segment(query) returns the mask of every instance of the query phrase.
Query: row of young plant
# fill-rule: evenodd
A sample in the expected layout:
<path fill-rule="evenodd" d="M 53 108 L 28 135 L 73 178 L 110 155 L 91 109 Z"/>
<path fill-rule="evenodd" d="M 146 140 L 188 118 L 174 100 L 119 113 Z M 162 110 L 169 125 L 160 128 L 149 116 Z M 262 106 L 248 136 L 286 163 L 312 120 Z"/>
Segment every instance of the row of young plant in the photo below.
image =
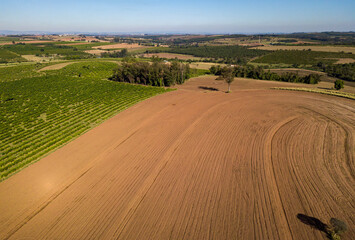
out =
<path fill-rule="evenodd" d="M 75 136 L 77 131 L 81 132 L 83 130 L 85 131 L 90 125 L 90 124 L 108 116 L 105 115 L 112 113 L 115 109 L 116 111 L 131 105 L 139 99 L 131 99 L 125 103 L 120 103 L 118 108 L 113 104 L 104 107 L 100 106 L 92 111 L 84 111 L 80 114 L 73 112 L 78 120 L 74 121 L 72 117 L 66 120 L 68 121 L 63 123 L 63 119 L 57 119 L 62 122 L 61 127 L 55 127 L 48 123 L 51 127 L 46 132 L 40 131 L 38 135 L 31 137 L 24 141 L 19 140 L 18 144 L 12 143 L 11 151 L 3 151 L 4 156 L 1 157 L 0 166 L 0 172 L 6 175 L 17 170 L 17 164 L 23 162 L 25 159 L 30 158 L 34 155 L 38 154 L 44 154 L 51 150 L 50 145 L 58 140 L 68 137 Z M 49 139 L 48 136 L 52 136 Z M 7 161 L 2 161 L 4 159 Z"/>
<path fill-rule="evenodd" d="M 28 141 L 33 143 L 31 138 L 28 138 L 24 141 L 23 137 L 29 133 L 35 138 L 39 135 L 43 135 L 47 134 L 52 131 L 52 128 L 60 128 L 72 124 L 72 113 L 79 116 L 83 114 L 88 113 L 91 117 L 96 112 L 104 107 L 114 106 L 116 104 L 122 104 L 123 106 L 131 101 L 137 100 L 133 98 L 128 100 L 123 99 L 122 101 L 108 103 L 107 106 L 98 105 L 87 103 L 83 104 L 79 107 L 75 108 L 70 108 L 70 112 L 62 113 L 55 112 L 55 113 L 51 115 L 47 115 L 46 120 L 38 121 L 32 121 L 27 129 L 22 126 L 14 126 L 14 130 L 12 133 L 2 134 L 1 136 L 1 142 L 5 142 L 10 139 L 12 146 L 16 146 L 17 144 L 21 144 L 21 148 L 26 146 L 25 142 Z M 10 148 L 6 149 L 6 147 L 0 147 L 0 151 L 4 154 L 10 153 L 10 149 L 12 152 L 14 149 Z M 26 120 L 22 118 L 20 119 L 16 119 L 24 124 Z M 1 128 L 5 133 L 6 127 L 3 123 Z M 60 122 L 60 124 L 54 125 L 55 122 Z M 87 110 L 89 107 L 89 113 Z M 16 136 L 12 136 L 13 133 Z"/>
<path fill-rule="evenodd" d="M 93 126 L 120 111 L 144 99 L 167 91 L 162 88 L 157 88 L 120 84 L 109 81 L 102 80 L 103 77 L 112 75 L 112 69 L 118 64 L 112 63 L 86 63 L 71 64 L 64 69 L 48 72 L 46 76 L 22 79 L 9 82 L 0 82 L 0 126 L 0 179 L 4 179 L 12 173 L 38 159 L 45 154 L 78 136 Z"/>
<path fill-rule="evenodd" d="M 288 82 L 299 83 L 313 84 L 317 84 L 320 80 L 320 75 L 316 74 L 310 74 L 302 77 L 295 73 L 288 72 L 280 75 L 269 71 L 265 71 L 262 67 L 255 67 L 252 65 L 247 65 L 245 66 L 233 66 L 233 70 L 235 77 L 251 78 L 255 79 L 264 80 L 268 80 Z M 210 67 L 210 72 L 215 75 L 222 75 L 222 73 L 226 67 L 222 67 L 219 65 Z"/>
<path fill-rule="evenodd" d="M 118 66 L 114 71 L 113 75 L 109 79 L 113 81 L 124 82 L 154 86 L 171 86 L 177 84 L 182 84 L 186 80 L 190 78 L 191 71 L 189 65 L 181 63 L 177 61 L 173 61 L 170 63 L 161 61 L 161 59 L 157 58 L 153 58 L 153 63 L 143 62 L 125 62 Z"/>
<path fill-rule="evenodd" d="M 117 103 L 114 102 L 109 105 L 105 106 L 99 105 L 95 107 L 95 104 L 86 104 L 81 106 L 80 110 L 76 109 L 70 109 L 73 110 L 70 114 L 63 114 L 65 115 L 56 114 L 60 116 L 52 119 L 48 117 L 48 120 L 42 122 L 42 124 L 35 124 L 34 131 L 30 130 L 29 131 L 23 130 L 22 133 L 16 132 L 16 137 L 11 137 L 12 145 L 16 146 L 17 144 L 21 145 L 21 149 L 26 147 L 26 141 L 30 141 L 32 145 L 34 143 L 30 137 L 24 140 L 22 134 L 25 134 L 29 132 L 36 137 L 37 136 L 33 134 L 37 132 L 39 135 L 44 134 L 48 134 L 54 128 L 59 130 L 67 125 L 73 125 L 73 120 L 71 115 L 74 114 L 80 116 L 87 114 L 89 116 L 95 116 L 95 113 L 100 111 L 104 108 L 110 107 L 115 105 Z M 129 101 L 133 101 L 137 100 L 133 98 L 126 101 L 118 102 L 118 104 L 126 104 L 131 102 Z M 10 148 L 12 151 L 5 151 L 4 148 L 1 148 L 3 154 L 12 153 L 14 149 Z M 54 122 L 62 122 L 58 126 L 53 125 Z M 2 142 L 4 142 L 7 140 L 3 137 Z M 17 139 L 18 142 L 13 141 Z M 91 110 L 87 111 L 87 109 L 88 108 Z M 49 130 L 46 132 L 47 128 Z"/>
<path fill-rule="evenodd" d="M 99 108 L 98 107 L 99 111 L 87 112 L 80 116 L 74 121 L 70 121 L 65 125 L 48 132 L 46 133 L 51 137 L 47 137 L 44 139 L 38 138 L 34 140 L 29 140 L 25 142 L 21 143 L 20 147 L 15 150 L 17 151 L 10 151 L 9 154 L 11 157 L 7 158 L 6 161 L 0 161 L 0 172 L 3 172 L 3 174 L 9 174 L 17 169 L 16 165 L 22 162 L 27 159 L 42 153 L 42 155 L 52 150 L 51 146 L 56 142 L 61 139 L 71 139 L 76 136 L 78 132 L 80 133 L 90 128 L 90 123 L 95 122 L 110 113 L 114 106 L 106 108 Z"/>

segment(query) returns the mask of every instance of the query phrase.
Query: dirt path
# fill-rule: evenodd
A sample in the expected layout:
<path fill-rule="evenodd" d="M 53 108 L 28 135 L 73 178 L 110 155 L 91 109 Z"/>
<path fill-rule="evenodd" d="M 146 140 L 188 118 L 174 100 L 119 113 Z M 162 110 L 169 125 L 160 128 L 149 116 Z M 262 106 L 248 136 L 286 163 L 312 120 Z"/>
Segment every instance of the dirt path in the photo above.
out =
<path fill-rule="evenodd" d="M 137 44 L 137 43 L 130 44 L 126 43 L 118 43 L 114 44 L 106 45 L 91 47 L 94 49 L 106 50 L 109 49 L 121 49 L 125 48 L 129 49 L 136 48 L 147 48 L 147 46 Z"/>
<path fill-rule="evenodd" d="M 354 150 L 355 118 L 354 101 L 331 96 L 309 93 L 268 90 L 274 86 L 295 86 L 294 84 L 248 80 L 236 80 L 232 86 L 233 93 L 227 94 L 222 91 L 226 86 L 221 82 L 213 81 L 211 77 L 201 77 L 189 81 L 176 91 L 149 99 L 121 113 L 57 151 L 6 180 L 0 184 L 0 239 L 326 239 L 325 234 L 304 224 L 297 219 L 297 214 L 306 214 L 327 223 L 332 216 L 347 222 L 349 229 L 342 239 L 355 239 L 355 188 Z"/>
<path fill-rule="evenodd" d="M 78 62 L 64 62 L 66 63 L 61 63 L 53 65 L 47 66 L 37 71 L 39 71 L 39 72 L 43 71 L 52 70 L 58 70 L 63 68 L 71 64 L 76 63 L 80 63 Z M 109 60 L 105 61 L 99 61 L 102 62 L 110 62 L 115 63 L 119 65 L 122 62 L 118 61 Z"/>

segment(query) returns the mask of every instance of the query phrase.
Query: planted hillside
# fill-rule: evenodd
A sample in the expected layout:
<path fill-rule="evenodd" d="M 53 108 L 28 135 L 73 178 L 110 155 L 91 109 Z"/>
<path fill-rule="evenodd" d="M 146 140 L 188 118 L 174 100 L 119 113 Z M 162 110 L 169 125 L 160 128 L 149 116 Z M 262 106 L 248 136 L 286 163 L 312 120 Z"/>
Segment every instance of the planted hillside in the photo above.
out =
<path fill-rule="evenodd" d="M 233 70 L 235 77 L 249 78 L 261 80 L 268 80 L 288 82 L 296 83 L 317 84 L 320 80 L 320 75 L 314 74 L 307 75 L 302 77 L 295 73 L 288 72 L 280 75 L 269 71 L 265 71 L 262 67 L 255 67 L 251 65 L 247 65 L 245 66 L 237 66 L 233 67 Z M 209 69 L 211 73 L 217 75 L 222 75 L 223 71 L 228 67 L 223 67 L 219 66 L 213 66 Z"/>
<path fill-rule="evenodd" d="M 27 60 L 23 58 L 17 54 L 8 50 L 1 48 L 0 49 L 0 63 L 18 62 L 23 62 Z"/>
<path fill-rule="evenodd" d="M 216 60 L 222 59 L 226 63 L 236 63 L 241 64 L 252 58 L 261 56 L 270 52 L 268 51 L 255 49 L 251 49 L 246 47 L 238 46 L 183 46 L 179 47 L 176 47 L 159 50 L 159 52 L 164 52 L 184 54 L 192 55 L 196 57 L 209 58 Z"/>
<path fill-rule="evenodd" d="M 21 55 L 35 55 L 39 56 L 58 55 L 64 56 L 67 59 L 74 59 L 87 58 L 91 57 L 91 55 L 85 52 L 81 51 L 78 47 L 74 46 L 69 46 L 50 43 L 32 44 L 18 43 L 20 44 L 9 45 L 3 46 L 3 48 L 18 54 Z"/>
<path fill-rule="evenodd" d="M 0 82 L 14 81 L 26 78 L 34 77 L 43 75 L 43 73 L 38 72 L 39 69 L 47 65 L 48 64 L 27 64 L 25 65 L 21 65 L 5 67 L 1 67 L 0 70 Z"/>
<path fill-rule="evenodd" d="M 161 88 L 132 85 L 104 80 L 111 75 L 116 64 L 109 62 L 84 62 L 70 65 L 60 70 L 53 70 L 45 73 L 41 72 L 42 76 L 32 76 L 28 75 L 24 78 L 0 83 L 0 180 L 39 159 L 49 152 L 61 146 L 117 113 L 140 101 L 161 93 L 168 91 Z M 32 72 L 28 68 L 26 72 Z"/>
<path fill-rule="evenodd" d="M 285 63 L 283 64 L 302 65 L 314 65 L 321 61 L 326 64 L 336 63 L 337 58 L 351 58 L 355 59 L 355 55 L 350 53 L 323 52 L 310 51 L 286 50 L 278 50 L 254 60 L 252 62 L 259 63 L 276 64 L 280 64 Z"/>
<path fill-rule="evenodd" d="M 166 64 L 160 61 L 155 60 L 152 64 L 145 62 L 134 62 L 130 63 L 126 62 L 118 66 L 114 71 L 114 75 L 108 79 L 120 82 L 124 82 L 154 86 L 171 86 L 177 84 L 182 84 L 186 80 L 190 78 L 191 71 L 188 64 L 184 64 L 174 61 L 170 64 Z"/>

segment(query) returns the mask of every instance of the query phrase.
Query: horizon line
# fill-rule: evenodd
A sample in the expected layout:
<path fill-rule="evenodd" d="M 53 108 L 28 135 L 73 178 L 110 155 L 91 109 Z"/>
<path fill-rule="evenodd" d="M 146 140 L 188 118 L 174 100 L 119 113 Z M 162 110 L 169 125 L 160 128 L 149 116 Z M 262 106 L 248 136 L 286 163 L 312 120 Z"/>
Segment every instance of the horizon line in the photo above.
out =
<path fill-rule="evenodd" d="M 69 34 L 78 35 L 83 34 L 88 35 L 92 34 L 105 35 L 235 35 L 239 34 L 246 35 L 258 35 L 265 34 L 263 35 L 282 34 L 313 33 L 355 33 L 355 30 L 341 31 L 330 30 L 324 31 L 304 31 L 282 32 L 283 31 L 277 32 L 270 32 L 272 31 L 264 32 L 220 32 L 222 33 L 214 32 L 186 32 L 174 31 L 170 32 L 164 31 L 133 31 L 127 32 L 121 31 L 123 32 L 117 31 L 52 31 L 30 30 L 0 30 L 0 35 L 46 35 L 65 34 Z"/>

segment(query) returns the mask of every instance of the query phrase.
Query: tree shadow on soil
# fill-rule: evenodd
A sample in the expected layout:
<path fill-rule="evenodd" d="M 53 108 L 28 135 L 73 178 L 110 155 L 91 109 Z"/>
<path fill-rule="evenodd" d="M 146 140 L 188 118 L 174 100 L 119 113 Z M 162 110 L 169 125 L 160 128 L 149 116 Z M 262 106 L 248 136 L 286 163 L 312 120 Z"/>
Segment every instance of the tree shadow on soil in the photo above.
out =
<path fill-rule="evenodd" d="M 219 89 L 211 87 L 201 86 L 199 86 L 200 89 L 212 91 L 219 91 Z"/>
<path fill-rule="evenodd" d="M 344 233 L 347 229 L 347 227 L 346 223 L 342 221 L 335 218 L 331 218 L 330 221 L 330 226 L 324 223 L 320 220 L 314 217 L 309 216 L 302 214 L 297 214 L 297 218 L 303 223 L 312 227 L 326 234 L 328 239 L 332 240 L 341 239 L 340 234 Z"/>
<path fill-rule="evenodd" d="M 302 214 L 297 214 L 297 218 L 303 223 L 307 225 L 311 226 L 311 227 L 323 232 L 328 233 L 327 230 L 328 227 L 327 224 L 323 223 L 323 222 L 316 218 L 312 217 Z"/>

